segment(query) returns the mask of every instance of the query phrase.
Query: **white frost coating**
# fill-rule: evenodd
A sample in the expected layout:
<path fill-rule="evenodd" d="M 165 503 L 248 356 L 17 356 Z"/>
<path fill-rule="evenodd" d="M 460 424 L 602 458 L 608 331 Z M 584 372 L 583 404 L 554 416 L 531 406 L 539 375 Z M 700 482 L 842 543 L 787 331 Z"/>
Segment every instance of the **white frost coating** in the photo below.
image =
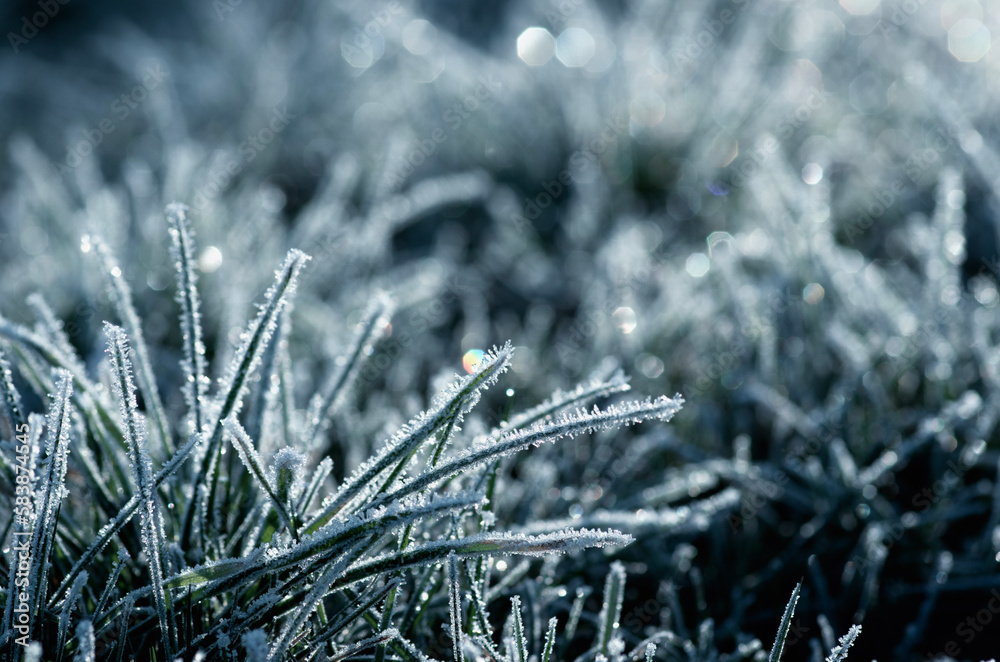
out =
<path fill-rule="evenodd" d="M 175 647 L 167 612 L 163 581 L 164 573 L 162 555 L 164 537 L 163 524 L 150 457 L 148 453 L 145 423 L 137 405 L 125 331 L 105 321 L 105 330 L 109 340 L 108 355 L 111 366 L 113 390 L 120 405 L 124 436 L 130 455 L 134 477 L 141 499 L 142 544 L 147 556 L 152 583 L 154 601 L 159 619 L 164 649 L 169 660 Z"/>
<path fill-rule="evenodd" d="M 327 662 L 336 662 L 354 656 L 360 652 L 379 645 L 383 645 L 401 637 L 400 634 L 396 628 L 389 628 L 373 636 L 350 645 L 336 652 L 328 658 Z M 426 659 L 421 655 L 417 659 Z"/>
<path fill-rule="evenodd" d="M 587 382 L 578 384 L 575 388 L 569 391 L 557 390 L 544 402 L 513 417 L 501 427 L 519 429 L 543 419 L 547 419 L 558 410 L 573 406 L 580 406 L 586 402 L 618 393 L 626 392 L 630 390 L 628 379 L 620 369 L 609 380 L 603 380 L 594 378 Z"/>
<path fill-rule="evenodd" d="M 66 640 L 66 636 L 73 610 L 77 602 L 80 598 L 82 591 L 88 579 L 88 573 L 84 571 L 76 579 L 64 603 L 60 613 L 57 636 L 57 648 L 61 649 Z"/>
<path fill-rule="evenodd" d="M 545 642 L 541 659 L 541 662 L 550 662 L 551 659 L 557 633 L 558 619 L 556 616 L 549 619 Z M 646 662 L 651 662 L 648 658 Z"/>
<path fill-rule="evenodd" d="M 230 434 L 240 458 L 249 471 L 256 479 L 262 492 L 271 502 L 286 527 L 291 531 L 293 527 L 293 521 L 284 501 L 279 499 L 274 482 L 265 470 L 262 461 L 257 453 L 253 442 L 233 414 L 222 422 L 225 428 Z"/>
<path fill-rule="evenodd" d="M 379 533 L 386 533 L 397 527 L 413 524 L 425 517 L 432 515 L 440 516 L 448 512 L 481 506 L 485 501 L 484 495 L 478 493 L 461 492 L 431 499 L 420 497 L 401 501 L 380 509 L 355 515 L 342 522 L 334 522 L 313 534 L 303 538 L 300 544 L 293 547 L 283 554 L 275 557 L 272 563 L 275 569 L 288 566 L 323 551 L 340 542 L 352 539 L 358 535 L 370 536 Z"/>
<path fill-rule="evenodd" d="M 290 509 L 293 501 L 298 495 L 298 491 L 304 479 L 304 467 L 307 459 L 302 453 L 292 447 L 283 447 L 276 452 L 273 457 L 273 478 L 278 499 Z"/>
<path fill-rule="evenodd" d="M 275 272 L 275 281 L 266 292 L 264 304 L 259 304 L 258 315 L 241 335 L 241 341 L 224 381 L 226 387 L 220 390 L 220 394 L 224 399 L 221 413 L 226 416 L 239 411 L 227 405 L 230 401 L 235 404 L 239 402 L 246 387 L 246 382 L 259 363 L 265 346 L 268 344 L 275 330 L 280 311 L 289 305 L 297 287 L 300 271 L 311 258 L 297 249 L 293 249 L 288 252 L 283 267 Z"/>
<path fill-rule="evenodd" d="M 360 466 L 344 483 L 323 511 L 308 524 L 307 529 L 311 530 L 323 525 L 334 514 L 350 500 L 372 488 L 371 484 L 381 472 L 406 457 L 440 428 L 452 420 L 457 425 L 478 401 L 482 390 L 492 385 L 509 366 L 513 349 L 508 341 L 502 348 L 495 348 L 480 361 L 475 372 L 455 382 L 435 397 L 430 409 L 423 412 L 400 429 L 382 448 L 375 456 Z"/>
<path fill-rule="evenodd" d="M 448 556 L 449 606 L 449 620 L 452 642 L 453 658 L 454 662 L 464 662 L 464 655 L 462 647 L 462 600 L 457 563 L 457 557 L 454 551 L 451 551 Z"/>
<path fill-rule="evenodd" d="M 271 657 L 275 659 L 282 659 L 287 648 L 295 636 L 315 609 L 320 601 L 329 590 L 334 581 L 342 574 L 354 557 L 352 554 L 344 554 L 337 562 L 332 564 L 314 584 L 311 590 L 302 600 L 292 616 L 285 621 L 280 634 L 271 651 Z"/>
<path fill-rule="evenodd" d="M 591 411 L 579 410 L 572 414 L 562 413 L 551 422 L 541 421 L 523 430 L 502 431 L 473 443 L 472 447 L 451 460 L 408 481 L 394 491 L 376 500 L 376 504 L 390 502 L 403 496 L 426 488 L 440 480 L 451 477 L 487 461 L 547 442 L 591 432 L 652 420 L 669 421 L 682 407 L 683 399 L 678 393 L 674 398 L 662 396 L 654 400 L 633 401 L 611 406 L 602 411 L 595 405 Z"/>
<path fill-rule="evenodd" d="M 258 314 L 241 336 L 241 342 L 230 365 L 217 399 L 211 407 L 215 421 L 195 484 L 201 486 L 209 477 L 212 484 L 207 496 L 213 496 L 218 477 L 217 466 L 223 431 L 222 420 L 238 413 L 250 378 L 260 361 L 264 350 L 273 336 L 280 313 L 290 303 L 296 288 L 300 272 L 310 257 L 299 250 L 293 249 L 288 252 L 282 268 L 276 272 L 276 279 L 267 292 Z M 181 538 L 182 544 L 188 542 L 194 523 L 195 513 L 204 506 L 205 500 L 196 494 L 193 501 L 189 502 L 185 512 Z"/>
<path fill-rule="evenodd" d="M 259 621 L 263 614 L 274 607 L 284 596 L 276 589 L 271 589 L 251 602 L 245 611 L 241 610 L 236 611 L 233 619 L 222 619 L 212 627 L 209 634 L 216 637 L 221 641 L 225 630 L 225 638 L 231 639 L 228 633 L 230 629 L 235 627 L 231 621 L 246 622 Z"/>
<path fill-rule="evenodd" d="M 249 566 L 262 560 L 265 556 L 265 551 L 270 548 L 262 546 L 254 549 L 249 556 L 238 558 L 226 558 L 212 561 L 189 568 L 178 574 L 164 580 L 166 585 L 172 588 L 182 586 L 191 583 L 197 583 L 197 578 L 217 578 L 229 576 Z"/>
<path fill-rule="evenodd" d="M 618 637 L 619 622 L 624 598 L 624 592 L 626 580 L 626 572 L 623 564 L 616 560 L 611 565 L 605 584 L 602 603 L 602 608 L 598 619 L 600 628 L 598 638 L 598 645 L 600 653 L 605 656 L 615 657 L 623 651 L 625 642 L 621 642 L 621 647 L 617 651 L 612 649 L 612 645 L 616 640 L 621 641 Z"/>
<path fill-rule="evenodd" d="M 9 363 L 6 359 L 2 350 L 0 350 L 0 389 L 2 393 L 4 408 L 4 413 L 12 429 L 16 430 L 20 429 L 18 426 L 24 423 L 24 411 L 22 401 L 20 394 L 14 385 Z"/>
<path fill-rule="evenodd" d="M 351 577 L 344 579 L 345 584 L 378 572 L 380 568 L 401 567 L 444 558 L 452 551 L 461 556 L 491 554 L 512 554 L 541 557 L 557 553 L 564 553 L 592 547 L 625 546 L 633 541 L 632 537 L 619 531 L 607 531 L 581 529 L 560 531 L 540 536 L 506 533 L 484 533 L 454 540 L 448 539 L 437 540 L 413 547 L 404 552 L 384 554 L 358 564 L 351 569 Z"/>
<path fill-rule="evenodd" d="M 111 595 L 115 588 L 122 569 L 131 559 L 130 555 L 125 547 L 120 547 L 118 551 L 118 556 L 110 575 L 94 609 L 95 617 L 99 619 Z"/>
<path fill-rule="evenodd" d="M 171 254 L 176 270 L 177 286 L 176 299 L 181 309 L 181 322 L 184 357 L 182 363 L 185 379 L 183 391 L 195 432 L 202 432 L 205 424 L 204 401 L 208 394 L 209 381 L 206 375 L 205 348 L 203 340 L 195 256 L 195 237 L 188 218 L 188 209 L 184 204 L 173 203 L 165 207 L 171 241 Z"/>
<path fill-rule="evenodd" d="M 24 662 L 41 662 L 43 651 L 41 644 L 36 641 L 31 641 L 25 651 Z"/>
<path fill-rule="evenodd" d="M 528 662 L 527 653 L 527 642 L 522 619 L 521 606 L 521 599 L 519 595 L 515 595 L 511 597 L 511 632 L 514 644 L 511 656 L 515 662 Z"/>
<path fill-rule="evenodd" d="M 270 658 L 266 632 L 262 629 L 256 629 L 248 631 L 244 634 L 242 639 L 244 647 L 246 650 L 246 662 L 267 662 Z"/>
<path fill-rule="evenodd" d="M 79 648 L 74 658 L 74 662 L 96 662 L 95 642 L 93 625 L 90 620 L 83 620 L 77 625 L 76 632 L 76 637 L 78 641 Z"/>
<path fill-rule="evenodd" d="M 796 586 L 786 606 L 775 640 L 768 658 L 768 662 L 779 662 L 782 656 L 784 647 L 794 614 L 800 595 L 802 583 L 800 581 Z"/>
<path fill-rule="evenodd" d="M 410 655 L 420 662 L 439 662 L 438 660 L 428 657 L 422 652 L 411 642 L 403 636 L 398 635 L 397 640 L 407 652 Z"/>
<path fill-rule="evenodd" d="M 721 513 L 739 505 L 742 494 L 737 488 L 729 487 L 719 493 L 684 506 L 656 511 L 646 510 L 639 512 L 598 510 L 577 519 L 544 520 L 535 522 L 517 530 L 523 534 L 536 534 L 575 526 L 596 527 L 609 527 L 634 532 L 656 529 L 662 530 L 668 534 L 679 534 L 694 529 L 702 529 L 701 522 L 707 522 Z"/>
<path fill-rule="evenodd" d="M 851 626 L 846 634 L 840 638 L 839 645 L 832 649 L 830 655 L 826 658 L 826 662 L 842 662 L 848 657 L 848 650 L 860 634 L 863 626 L 855 624 Z"/>
<path fill-rule="evenodd" d="M 141 501 L 139 494 L 132 496 L 110 523 L 103 526 L 98 532 L 95 539 L 88 548 L 80 557 L 54 594 L 54 598 L 58 597 L 75 577 L 94 558 L 98 555 L 110 541 L 113 536 L 132 518 L 139 508 Z M 201 435 L 194 434 L 173 456 L 154 477 L 154 482 L 157 487 L 165 480 L 174 475 L 180 466 L 200 443 Z"/>
<path fill-rule="evenodd" d="M 212 581 L 214 590 L 227 590 L 267 575 L 298 567 L 304 562 L 339 554 L 360 541 L 383 535 L 398 527 L 413 523 L 424 517 L 437 514 L 438 518 L 447 513 L 481 505 L 485 499 L 481 494 L 459 493 L 431 500 L 421 499 L 418 505 L 406 507 L 415 500 L 387 509 L 378 514 L 353 516 L 346 522 L 336 522 L 316 533 L 305 537 L 298 544 L 280 549 L 267 545 L 258 548 L 246 559 L 227 559 L 186 571 L 167 580 L 168 586 L 175 587 Z"/>
<path fill-rule="evenodd" d="M 333 463 L 332 459 L 328 457 L 324 457 L 314 471 L 308 485 L 303 492 L 297 505 L 297 510 L 300 515 L 304 515 L 311 505 L 325 480 L 331 474 L 333 467 Z"/>

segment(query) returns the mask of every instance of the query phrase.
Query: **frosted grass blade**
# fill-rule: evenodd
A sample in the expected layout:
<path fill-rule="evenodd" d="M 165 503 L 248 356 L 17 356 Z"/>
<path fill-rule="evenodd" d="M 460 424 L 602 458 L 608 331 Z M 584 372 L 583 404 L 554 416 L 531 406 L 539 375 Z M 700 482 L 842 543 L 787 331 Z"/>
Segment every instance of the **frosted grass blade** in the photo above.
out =
<path fill-rule="evenodd" d="M 73 379 L 68 371 L 56 370 L 54 376 L 57 383 L 57 390 L 46 417 L 46 434 L 45 445 L 48 464 L 37 486 L 34 508 L 35 521 L 31 545 L 31 567 L 28 586 L 30 616 L 36 616 L 45 600 L 50 559 L 53 552 L 55 535 L 61 501 L 65 496 L 64 484 L 66 471 L 71 422 Z"/>
<path fill-rule="evenodd" d="M 88 579 L 88 573 L 82 572 L 77 578 L 72 587 L 64 603 L 59 617 L 56 648 L 57 652 L 57 662 L 61 662 L 62 658 L 71 616 L 74 609 L 80 597 L 84 587 Z"/>
<path fill-rule="evenodd" d="M 391 642 L 399 637 L 399 632 L 394 627 L 381 632 L 378 634 L 345 647 L 328 658 L 328 662 L 339 662 L 343 660 L 356 655 L 360 652 L 379 645 L 384 645 Z"/>
<path fill-rule="evenodd" d="M 437 398 L 436 406 L 418 416 L 395 435 L 374 458 L 358 469 L 341 487 L 332 501 L 307 525 L 306 533 L 315 531 L 328 522 L 332 516 L 371 484 L 381 472 L 395 464 L 405 462 L 424 441 L 449 422 L 461 418 L 478 400 L 481 390 L 494 383 L 509 364 L 512 349 L 509 343 L 484 356 L 473 373 L 455 383 Z"/>
<path fill-rule="evenodd" d="M 554 648 L 556 636 L 556 631 L 558 623 L 558 619 L 556 617 L 552 617 L 548 622 L 548 627 L 543 652 L 541 658 L 541 662 L 550 662 Z M 647 662 L 651 662 L 650 661 L 647 655 Z"/>
<path fill-rule="evenodd" d="M 204 408 L 210 382 L 206 375 L 205 348 L 201 320 L 200 303 L 195 266 L 195 236 L 188 217 L 188 207 L 178 203 L 173 203 L 165 207 L 171 241 L 171 255 L 175 266 L 177 285 L 176 298 L 181 310 L 181 324 L 184 358 L 182 363 L 185 379 L 183 390 L 194 432 L 201 433 L 206 425 Z"/>
<path fill-rule="evenodd" d="M 598 638 L 598 649 L 601 655 L 606 657 L 610 656 L 609 647 L 612 640 L 618 633 L 619 623 L 624 597 L 624 591 L 626 576 L 624 565 L 617 561 L 611 564 L 611 569 L 607 576 L 604 589 L 601 613 L 599 617 L 600 628 Z"/>
<path fill-rule="evenodd" d="M 665 396 L 643 402 L 631 402 L 613 406 L 601 411 L 595 406 L 591 412 L 579 411 L 574 414 L 564 414 L 551 422 L 540 422 L 527 429 L 498 433 L 476 443 L 472 448 L 450 461 L 407 481 L 393 492 L 374 500 L 371 505 L 377 506 L 389 503 L 404 496 L 427 488 L 435 483 L 473 468 L 489 460 L 507 455 L 539 444 L 594 431 L 629 425 L 652 419 L 664 421 L 670 420 L 682 406 L 684 400 L 678 395 L 672 399 Z"/>
<path fill-rule="evenodd" d="M 113 519 L 99 530 L 95 539 L 91 544 L 82 554 L 54 593 L 53 601 L 65 590 L 73 580 L 105 547 L 111 540 L 131 519 L 139 509 L 143 502 L 141 495 L 137 494 L 132 496 Z M 193 450 L 200 444 L 200 436 L 194 435 L 188 441 L 154 477 L 153 482 L 158 487 L 165 481 L 176 473 L 181 464 L 191 455 Z"/>
<path fill-rule="evenodd" d="M 365 313 L 356 335 L 342 365 L 338 366 L 321 390 L 316 393 L 310 405 L 304 442 L 305 448 L 314 448 L 318 443 L 319 437 L 324 433 L 341 402 L 347 388 L 354 380 L 364 359 L 363 355 L 373 344 L 388 322 L 393 306 L 391 300 L 385 294 L 377 294 Z"/>
<path fill-rule="evenodd" d="M 521 598 L 518 594 L 511 597 L 511 617 L 513 626 L 512 633 L 514 640 L 514 662 L 528 662 L 527 645 L 527 641 L 522 620 L 521 605 Z"/>
<path fill-rule="evenodd" d="M 138 382 L 158 438 L 163 448 L 163 458 L 171 456 L 174 451 L 169 427 L 154 375 L 147 345 L 144 338 L 140 319 L 134 307 L 131 289 L 125 280 L 122 269 L 116 264 L 110 250 L 102 240 L 96 237 L 89 237 L 97 255 L 103 264 L 103 272 L 111 298 L 126 333 L 131 340 L 135 358 L 135 375 Z"/>
<path fill-rule="evenodd" d="M 123 329 L 106 322 L 105 329 L 108 339 L 108 355 L 111 366 L 113 389 L 120 405 L 124 434 L 130 453 L 134 478 L 142 502 L 140 507 L 143 548 L 146 554 L 152 583 L 154 604 L 159 618 L 163 645 L 166 658 L 171 660 L 171 651 L 176 649 L 173 630 L 167 612 L 167 598 L 163 584 L 164 570 L 161 556 L 164 542 L 163 521 L 147 445 L 145 422 L 137 407 L 135 389 L 132 379 L 132 368 L 128 353 L 127 337 Z"/>
<path fill-rule="evenodd" d="M 778 662 L 781 658 L 789 631 L 792 623 L 792 619 L 799 597 L 801 589 L 801 580 L 796 586 L 787 605 L 782 618 L 776 638 L 768 659 L 771 662 Z"/>
<path fill-rule="evenodd" d="M 453 662 L 464 662 L 464 656 L 461 639 L 462 627 L 462 601 L 457 562 L 457 556 L 453 550 L 448 555 L 447 562 L 449 589 L 449 613 L 450 631 L 452 643 Z"/>
<path fill-rule="evenodd" d="M 848 650 L 860 634 L 863 626 L 855 624 L 851 626 L 846 634 L 840 638 L 838 645 L 832 649 L 829 657 L 827 657 L 826 662 L 843 662 L 848 657 Z"/>
<path fill-rule="evenodd" d="M 235 355 L 218 401 L 219 405 L 212 431 L 207 441 L 207 449 L 194 484 L 196 488 L 210 479 L 211 486 L 207 496 L 210 503 L 214 498 L 218 475 L 216 470 L 223 429 L 222 421 L 238 411 L 249 380 L 261 358 L 262 353 L 271 339 L 280 314 L 293 296 L 300 270 L 310 258 L 300 251 L 292 249 L 288 254 L 282 268 L 277 272 L 275 282 L 269 290 L 256 318 L 251 322 Z M 187 505 L 180 539 L 182 548 L 187 548 L 190 540 L 194 518 L 199 506 L 196 490 Z"/>
<path fill-rule="evenodd" d="M 268 476 L 262 462 L 255 449 L 252 441 L 234 416 L 230 416 L 222 423 L 232 437 L 240 458 L 256 480 L 263 493 L 270 499 L 273 506 L 284 524 L 297 540 L 298 534 L 294 526 L 293 518 L 286 508 L 287 504 L 281 500 L 276 492 L 276 487 Z"/>

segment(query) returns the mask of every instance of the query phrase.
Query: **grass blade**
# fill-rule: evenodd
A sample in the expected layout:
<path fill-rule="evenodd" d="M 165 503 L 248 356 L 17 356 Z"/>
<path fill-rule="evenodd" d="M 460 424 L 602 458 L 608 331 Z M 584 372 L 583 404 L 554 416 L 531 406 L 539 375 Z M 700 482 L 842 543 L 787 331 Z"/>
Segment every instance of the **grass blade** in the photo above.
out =
<path fill-rule="evenodd" d="M 617 561 L 611 564 L 611 569 L 607 576 L 603 596 L 602 608 L 599 618 L 600 629 L 598 637 L 598 645 L 600 654 L 609 657 L 609 649 L 612 639 L 618 634 L 619 624 L 624 597 L 624 591 L 626 576 L 624 565 Z"/>
<path fill-rule="evenodd" d="M 840 638 L 838 646 L 833 648 L 826 662 L 843 662 L 848 657 L 848 650 L 860 634 L 862 629 L 861 625 L 856 624 L 851 626 L 846 634 Z"/>
<path fill-rule="evenodd" d="M 800 581 L 796 586 L 787 605 L 782 618 L 776 638 L 767 662 L 778 662 L 781 658 L 794 613 L 800 594 L 802 582 Z"/>
<path fill-rule="evenodd" d="M 299 250 L 291 250 L 288 254 L 282 268 L 278 271 L 275 282 L 269 290 L 257 317 L 251 323 L 243 337 L 243 341 L 235 356 L 219 400 L 218 412 L 207 443 L 207 449 L 194 484 L 196 489 L 187 505 L 180 540 L 182 548 L 189 548 L 194 518 L 199 506 L 197 487 L 210 480 L 211 484 L 207 497 L 209 503 L 213 502 L 218 478 L 217 465 L 223 429 L 223 420 L 238 412 L 243 395 L 248 386 L 248 382 L 273 334 L 280 313 L 289 302 L 295 290 L 300 270 L 310 258 Z"/>
<path fill-rule="evenodd" d="M 160 624 L 161 633 L 166 659 L 171 659 L 171 651 L 176 649 L 172 627 L 168 617 L 166 605 L 168 601 L 163 582 L 164 572 L 161 554 L 164 542 L 163 521 L 157 496 L 151 461 L 148 453 L 145 421 L 138 410 L 126 335 L 121 328 L 106 322 L 105 329 L 108 336 L 108 354 L 111 365 L 114 391 L 120 405 L 126 442 L 129 447 L 134 477 L 142 502 L 140 510 L 141 516 L 143 548 L 147 556 L 153 591 L 153 597 Z"/>
<path fill-rule="evenodd" d="M 103 273 L 106 280 L 108 290 L 124 329 L 131 341 L 135 357 L 135 375 L 144 398 L 146 408 L 150 415 L 157 436 L 163 448 L 163 458 L 170 457 L 174 451 L 169 427 L 154 375 L 148 349 L 143 335 L 141 321 L 134 307 L 131 290 L 124 277 L 123 271 L 115 262 L 110 250 L 102 240 L 96 237 L 89 238 L 103 264 Z"/>
<path fill-rule="evenodd" d="M 260 488 L 271 501 L 273 506 L 283 522 L 296 540 L 298 540 L 298 534 L 295 528 L 292 516 L 286 508 L 287 504 L 281 500 L 276 492 L 276 487 L 268 476 L 250 438 L 234 416 L 230 416 L 223 423 L 226 429 L 232 437 L 236 449 L 242 461 L 258 483 Z"/>
<path fill-rule="evenodd" d="M 462 623 L 461 617 L 462 601 L 457 563 L 457 557 L 454 551 L 449 553 L 447 562 L 449 585 L 449 618 L 454 662 L 464 662 L 464 654 L 461 643 Z"/>
<path fill-rule="evenodd" d="M 343 364 L 339 366 L 328 379 L 324 387 L 316 393 L 309 407 L 307 430 L 304 436 L 304 447 L 313 448 L 318 444 L 319 438 L 324 433 L 341 402 L 347 387 L 355 378 L 362 363 L 364 354 L 372 347 L 377 335 L 384 330 L 392 311 L 392 301 L 385 295 L 377 295 L 366 311 L 350 349 Z"/>
<path fill-rule="evenodd" d="M 201 433 L 205 425 L 205 415 L 203 410 L 208 391 L 209 381 L 206 375 L 205 348 L 201 320 L 200 303 L 195 266 L 195 237 L 188 218 L 188 209 L 185 205 L 174 203 L 167 206 L 165 211 L 168 222 L 171 241 L 171 255 L 175 266 L 177 285 L 176 299 L 181 309 L 181 324 L 184 358 L 182 363 L 185 379 L 183 390 L 194 433 Z"/>

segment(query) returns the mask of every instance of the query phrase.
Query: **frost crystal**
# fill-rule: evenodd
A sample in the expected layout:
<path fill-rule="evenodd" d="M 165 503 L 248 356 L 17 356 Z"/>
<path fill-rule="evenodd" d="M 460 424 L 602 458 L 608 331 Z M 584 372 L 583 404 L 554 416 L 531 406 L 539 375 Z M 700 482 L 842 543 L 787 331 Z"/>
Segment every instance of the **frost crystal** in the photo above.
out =
<path fill-rule="evenodd" d="M 846 634 L 840 638 L 839 645 L 832 649 L 830 655 L 826 658 L 826 662 L 842 662 L 848 657 L 848 650 L 860 634 L 862 627 L 861 625 L 852 625 Z"/>
<path fill-rule="evenodd" d="M 246 651 L 246 658 L 247 662 L 267 662 L 270 658 L 270 653 L 267 641 L 267 635 L 265 631 L 261 629 L 255 629 L 247 632 L 243 635 L 243 644 Z"/>
<path fill-rule="evenodd" d="M 82 620 L 78 625 L 76 631 L 76 636 L 79 648 L 74 658 L 74 662 L 96 662 L 95 642 L 93 625 L 90 620 Z"/>

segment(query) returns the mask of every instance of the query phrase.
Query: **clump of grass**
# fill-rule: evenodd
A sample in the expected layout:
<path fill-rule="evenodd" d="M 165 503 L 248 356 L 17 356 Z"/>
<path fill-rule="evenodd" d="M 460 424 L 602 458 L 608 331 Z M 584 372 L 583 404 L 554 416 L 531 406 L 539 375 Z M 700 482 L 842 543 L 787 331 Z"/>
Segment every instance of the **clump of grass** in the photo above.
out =
<path fill-rule="evenodd" d="M 4 498 L 11 506 L 31 502 L 32 517 L 7 521 L 9 534 L 30 537 L 28 583 L 22 588 L 18 563 L 9 556 L 2 656 L 15 662 L 30 654 L 26 644 L 37 641 L 45 658 L 231 659 L 342 659 L 374 650 L 378 658 L 422 659 L 436 649 L 431 629 L 438 618 L 438 599 L 446 595 L 452 657 L 461 662 L 467 647 L 526 662 L 532 645 L 517 596 L 513 602 L 513 648 L 494 639 L 489 611 L 501 588 L 493 576 L 506 556 L 546 557 L 588 548 L 622 547 L 633 537 L 613 527 L 589 528 L 558 521 L 532 522 L 528 530 L 504 531 L 495 523 L 494 496 L 504 485 L 502 462 L 508 455 L 565 439 L 649 421 L 669 421 L 683 405 L 681 396 L 584 406 L 628 389 L 621 375 L 583 385 L 486 429 L 478 418 L 475 435 L 463 430 L 485 391 L 501 379 L 515 352 L 509 343 L 484 354 L 467 375 L 454 379 L 429 405 L 385 441 L 370 458 L 334 482 L 323 436 L 370 346 L 386 326 L 388 305 L 382 297 L 370 308 L 335 374 L 299 409 L 292 398 L 269 397 L 275 390 L 298 391 L 288 380 L 286 339 L 294 319 L 292 303 L 309 256 L 291 249 L 212 393 L 207 385 L 198 285 L 192 264 L 195 241 L 186 209 L 174 204 L 167 209 L 176 273 L 182 346 L 179 383 L 156 377 L 140 333 L 142 324 L 121 271 L 102 242 L 93 237 L 122 327 L 106 321 L 107 359 L 91 369 L 50 319 L 33 328 L 0 319 L 0 334 L 14 361 L 2 363 L 7 430 L 21 432 L 31 459 L 27 468 L 4 458 Z M 610 577 L 596 652 L 605 657 L 623 648 L 616 636 L 626 573 L 618 564 Z M 47 419 L 27 418 L 19 381 L 43 399 L 52 390 Z M 265 452 L 261 436 L 274 436 L 269 421 L 290 419 L 284 446 Z M 165 412 L 158 391 L 183 393 L 183 411 Z M 546 646 L 550 658 L 558 637 L 550 626 Z M 29 595 L 26 612 L 17 607 L 22 590 Z"/>

